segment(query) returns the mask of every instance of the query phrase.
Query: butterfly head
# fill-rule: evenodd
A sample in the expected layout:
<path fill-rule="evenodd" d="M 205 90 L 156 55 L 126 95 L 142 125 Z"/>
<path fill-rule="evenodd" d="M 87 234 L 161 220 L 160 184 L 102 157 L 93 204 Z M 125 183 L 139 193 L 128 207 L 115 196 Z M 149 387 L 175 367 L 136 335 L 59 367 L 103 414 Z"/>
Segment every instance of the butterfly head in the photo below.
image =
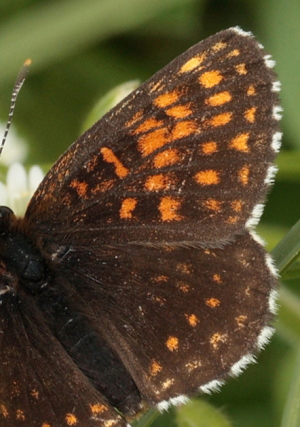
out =
<path fill-rule="evenodd" d="M 15 284 L 21 280 L 24 284 L 28 283 L 35 288 L 37 284 L 42 283 L 45 276 L 46 269 L 39 252 L 33 244 L 18 228 L 18 220 L 11 209 L 5 206 L 0 206 L 0 255 L 2 263 L 3 272 L 0 277 L 0 295 L 2 285 L 6 290 L 7 281 L 14 284 L 13 289 L 16 290 Z M 6 274 L 5 270 L 11 272 Z"/>

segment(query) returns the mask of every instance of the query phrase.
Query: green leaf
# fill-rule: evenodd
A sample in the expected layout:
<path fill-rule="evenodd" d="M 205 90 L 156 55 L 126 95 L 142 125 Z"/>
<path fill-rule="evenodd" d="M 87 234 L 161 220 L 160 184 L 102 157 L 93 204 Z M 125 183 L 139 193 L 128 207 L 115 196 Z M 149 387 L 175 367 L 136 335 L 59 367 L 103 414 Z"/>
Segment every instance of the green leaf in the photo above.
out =
<path fill-rule="evenodd" d="M 286 235 L 272 251 L 272 255 L 279 270 L 280 274 L 284 277 L 284 273 L 291 264 L 295 261 L 298 256 L 300 252 L 300 219 L 289 231 Z"/>
<path fill-rule="evenodd" d="M 298 221 L 289 231 L 286 235 L 271 252 L 282 279 L 289 279 L 292 277 L 300 277 L 299 262 L 295 263 L 295 261 L 299 255 L 300 251 L 300 221 Z M 298 296 L 283 285 L 282 284 L 280 292 L 280 300 L 279 321 L 278 330 L 281 335 L 286 338 L 288 337 L 292 340 L 296 339 L 300 341 L 300 300 Z"/>
<path fill-rule="evenodd" d="M 159 411 L 153 408 L 150 408 L 139 420 L 132 423 L 133 427 L 150 427 L 153 422 L 159 415 Z"/>
<path fill-rule="evenodd" d="M 198 399 L 192 401 L 185 405 L 177 408 L 177 423 L 178 427 L 232 427 L 232 425 L 221 412 L 203 400 Z"/>
<path fill-rule="evenodd" d="M 283 278 L 284 280 L 288 280 L 298 278 L 300 278 L 300 261 L 295 261 L 285 272 Z"/>
<path fill-rule="evenodd" d="M 291 384 L 290 389 L 286 403 L 281 423 L 281 427 L 300 427 L 300 349 L 299 347 L 297 359 L 295 365 L 295 370 L 292 383 Z"/>
<path fill-rule="evenodd" d="M 297 0 L 289 0 L 288 2 L 277 0 L 270 0 L 257 2 L 257 15 L 263 24 L 263 31 L 267 39 L 266 47 L 271 52 L 277 63 L 276 70 L 281 80 L 283 89 L 281 93 L 282 104 L 284 109 L 284 113 L 285 137 L 288 137 L 293 145 L 299 149 L 300 145 L 299 97 L 300 95 L 300 55 L 296 53 L 299 51 L 300 28 L 300 2 Z"/>
<path fill-rule="evenodd" d="M 159 14 L 192 1 L 190 0 L 154 0 L 150 1 L 130 0 L 88 0 L 84 1 L 78 0 L 69 0 L 58 2 L 46 2 L 36 3 L 21 14 L 17 14 L 2 24 L 0 31 L 0 50 L 1 54 L 0 69 L 1 81 L 11 77 L 11 73 L 15 74 L 26 57 L 31 57 L 35 65 L 35 70 L 60 58 L 64 58 L 84 49 L 93 42 L 103 40 L 134 28 L 148 21 Z"/>
<path fill-rule="evenodd" d="M 278 166 L 279 170 L 276 179 L 280 180 L 291 181 L 300 181 L 300 167 L 299 169 L 300 161 L 300 152 L 292 151 L 281 151 L 276 162 Z"/>
<path fill-rule="evenodd" d="M 293 292 L 292 292 L 286 287 L 282 285 L 280 291 L 280 299 L 279 297 L 280 304 L 278 316 L 279 321 L 276 325 L 277 331 L 282 338 L 286 341 L 286 340 L 290 341 L 294 346 L 295 342 L 300 342 L 300 300 L 298 296 Z"/>

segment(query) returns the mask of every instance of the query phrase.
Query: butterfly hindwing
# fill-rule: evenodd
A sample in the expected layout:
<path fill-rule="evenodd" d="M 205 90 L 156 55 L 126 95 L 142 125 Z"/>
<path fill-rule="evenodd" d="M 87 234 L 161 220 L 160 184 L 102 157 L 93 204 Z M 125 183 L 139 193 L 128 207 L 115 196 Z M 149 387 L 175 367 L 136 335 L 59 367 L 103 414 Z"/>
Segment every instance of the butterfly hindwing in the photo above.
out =
<path fill-rule="evenodd" d="M 272 331 L 268 327 L 274 315 L 273 301 L 276 279 L 265 250 L 247 233 L 224 249 L 207 249 L 174 247 L 122 246 L 108 249 L 100 248 L 94 252 L 103 265 L 102 275 L 93 282 L 92 275 L 82 267 L 81 271 L 68 270 L 68 265 L 72 265 L 72 256 L 80 256 L 81 251 L 70 254 L 60 267 L 68 278 L 72 273 L 74 288 L 92 311 L 96 323 L 101 325 L 114 348 L 133 378 L 145 400 L 153 404 L 184 394 L 191 395 L 205 388 L 213 379 L 221 383 L 228 374 L 234 375 L 253 359 L 252 354 L 257 352 L 263 341 L 262 333 L 268 335 Z"/>

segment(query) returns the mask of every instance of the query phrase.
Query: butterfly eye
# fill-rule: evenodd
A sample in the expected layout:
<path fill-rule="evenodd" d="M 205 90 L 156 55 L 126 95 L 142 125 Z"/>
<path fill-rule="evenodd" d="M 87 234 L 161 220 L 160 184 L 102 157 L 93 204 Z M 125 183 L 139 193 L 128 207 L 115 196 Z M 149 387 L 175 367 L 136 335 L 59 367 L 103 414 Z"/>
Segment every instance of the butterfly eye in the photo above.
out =
<path fill-rule="evenodd" d="M 15 216 L 12 210 L 8 207 L 4 206 L 0 206 L 0 230 L 5 229 L 7 232 L 7 227 Z"/>
<path fill-rule="evenodd" d="M 8 207 L 6 206 L 0 206 L 0 218 L 2 218 L 8 216 L 14 215 L 13 211 Z"/>

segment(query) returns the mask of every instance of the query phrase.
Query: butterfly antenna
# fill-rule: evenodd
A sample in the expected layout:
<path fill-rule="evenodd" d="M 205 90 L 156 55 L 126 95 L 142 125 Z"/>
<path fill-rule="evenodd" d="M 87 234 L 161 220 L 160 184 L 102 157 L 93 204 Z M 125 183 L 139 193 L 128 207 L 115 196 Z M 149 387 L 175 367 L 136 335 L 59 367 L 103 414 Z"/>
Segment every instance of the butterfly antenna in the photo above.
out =
<path fill-rule="evenodd" d="M 8 120 L 6 125 L 4 134 L 0 148 L 0 156 L 1 156 L 3 148 L 5 144 L 5 143 L 12 120 L 14 112 L 17 97 L 24 82 L 32 62 L 31 59 L 27 59 L 24 63 L 22 67 L 19 72 L 15 82 L 12 94 Z"/>

